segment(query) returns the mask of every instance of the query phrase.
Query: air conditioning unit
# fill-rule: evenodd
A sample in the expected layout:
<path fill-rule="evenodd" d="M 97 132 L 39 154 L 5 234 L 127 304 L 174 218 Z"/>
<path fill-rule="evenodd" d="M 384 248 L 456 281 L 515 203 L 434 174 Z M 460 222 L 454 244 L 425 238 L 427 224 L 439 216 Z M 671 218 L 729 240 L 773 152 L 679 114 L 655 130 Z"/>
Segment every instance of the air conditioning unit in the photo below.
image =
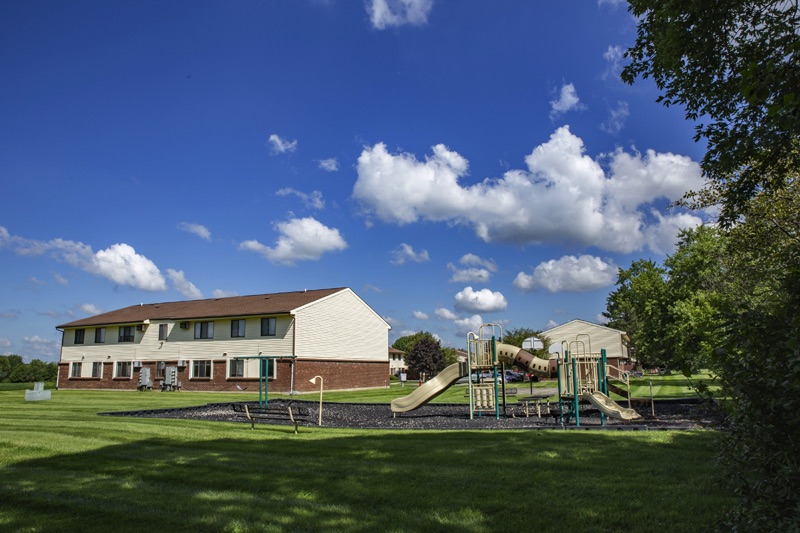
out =
<path fill-rule="evenodd" d="M 141 324 L 137 324 L 139 325 L 136 325 L 136 330 L 140 332 L 144 331 L 145 329 L 145 325 Z"/>
<path fill-rule="evenodd" d="M 190 322 L 186 321 L 182 321 L 184 322 L 180 322 L 179 327 L 182 329 L 189 329 L 190 325 Z"/>
<path fill-rule="evenodd" d="M 141 361 L 133 361 L 133 368 L 142 368 L 143 364 L 143 362 Z"/>
<path fill-rule="evenodd" d="M 185 367 L 189 366 L 189 361 L 187 360 L 180 360 L 177 362 L 177 366 L 181 367 Z"/>

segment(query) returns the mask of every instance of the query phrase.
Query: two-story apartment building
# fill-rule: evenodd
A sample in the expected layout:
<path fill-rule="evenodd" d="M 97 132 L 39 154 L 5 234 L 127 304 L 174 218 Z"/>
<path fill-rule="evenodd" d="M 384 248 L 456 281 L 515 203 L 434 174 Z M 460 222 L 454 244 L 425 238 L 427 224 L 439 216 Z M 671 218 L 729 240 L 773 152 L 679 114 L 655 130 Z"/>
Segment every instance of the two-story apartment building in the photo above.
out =
<path fill-rule="evenodd" d="M 309 380 L 318 374 L 324 378 L 325 389 L 350 389 L 388 386 L 389 364 L 387 353 L 389 325 L 348 287 L 282 293 L 136 305 L 59 325 L 63 335 L 57 385 L 58 389 L 137 389 L 143 376 L 149 376 L 152 388 L 160 388 L 163 383 L 174 381 L 184 390 L 223 391 L 258 390 L 260 374 L 269 377 L 269 391 L 282 392 L 319 390 Z"/>

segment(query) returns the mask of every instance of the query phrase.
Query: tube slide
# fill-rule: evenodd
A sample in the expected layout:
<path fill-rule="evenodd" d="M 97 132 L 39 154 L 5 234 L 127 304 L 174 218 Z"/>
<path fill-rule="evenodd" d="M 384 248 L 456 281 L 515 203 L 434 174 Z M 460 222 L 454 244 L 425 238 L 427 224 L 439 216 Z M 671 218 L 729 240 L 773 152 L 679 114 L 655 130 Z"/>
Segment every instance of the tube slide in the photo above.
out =
<path fill-rule="evenodd" d="M 591 393 L 585 393 L 581 395 L 581 399 L 589 401 L 593 405 L 606 415 L 615 418 L 623 420 L 633 420 L 641 417 L 635 410 L 628 408 L 622 407 L 600 391 L 595 391 Z"/>
<path fill-rule="evenodd" d="M 542 376 L 549 377 L 549 361 L 534 356 L 528 352 L 515 346 L 501 343 L 496 343 L 496 351 L 498 359 L 502 362 L 508 365 L 512 365 L 522 369 L 527 372 Z"/>
<path fill-rule="evenodd" d="M 454 384 L 461 376 L 459 372 L 459 364 L 455 363 L 447 367 L 436 376 L 406 396 L 394 399 L 391 403 L 391 408 L 394 413 L 405 412 L 413 410 L 423 406 Z"/>

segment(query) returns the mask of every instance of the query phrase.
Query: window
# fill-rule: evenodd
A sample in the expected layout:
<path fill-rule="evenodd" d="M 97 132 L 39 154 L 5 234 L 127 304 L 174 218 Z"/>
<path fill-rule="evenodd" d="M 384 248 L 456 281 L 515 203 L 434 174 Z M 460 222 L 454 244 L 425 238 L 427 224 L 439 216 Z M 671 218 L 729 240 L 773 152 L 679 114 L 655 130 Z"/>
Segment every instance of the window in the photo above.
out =
<path fill-rule="evenodd" d="M 214 336 L 214 322 L 196 322 L 195 324 L 194 339 L 212 339 Z"/>
<path fill-rule="evenodd" d="M 156 365 L 156 378 L 163 378 L 165 377 L 165 373 L 166 363 L 162 361 L 158 361 Z"/>
<path fill-rule="evenodd" d="M 96 344 L 105 343 L 105 335 L 106 331 L 104 327 L 100 328 L 95 328 L 95 342 Z"/>
<path fill-rule="evenodd" d="M 261 369 L 262 375 L 266 376 L 267 378 L 271 378 L 275 379 L 277 376 L 277 366 L 273 360 L 267 359 L 265 360 L 261 360 Z"/>
<path fill-rule="evenodd" d="M 194 360 L 192 368 L 192 378 L 211 378 L 211 360 Z"/>
<path fill-rule="evenodd" d="M 167 340 L 168 330 L 168 324 L 159 324 L 159 329 L 158 340 Z"/>
<path fill-rule="evenodd" d="M 234 360 L 229 361 L 229 377 L 244 377 L 244 366 L 245 360 Z"/>
<path fill-rule="evenodd" d="M 269 317 L 267 318 L 261 318 L 261 336 L 276 336 L 276 317 Z"/>
<path fill-rule="evenodd" d="M 70 373 L 72 378 L 77 378 L 81 377 L 81 371 L 82 363 L 78 362 L 73 362 L 71 365 L 71 371 Z"/>
<path fill-rule="evenodd" d="M 245 320 L 243 319 L 231 320 L 231 337 L 245 337 Z"/>
<path fill-rule="evenodd" d="M 85 329 L 76 329 L 74 332 L 74 344 L 84 344 L 85 333 Z"/>
<path fill-rule="evenodd" d="M 116 370 L 115 377 L 120 378 L 131 378 L 132 362 L 128 361 L 120 361 L 116 363 Z"/>
<path fill-rule="evenodd" d="M 103 363 L 101 362 L 93 362 L 92 365 L 92 377 L 95 378 L 102 378 L 103 370 Z"/>
<path fill-rule="evenodd" d="M 118 342 L 134 342 L 134 326 L 121 326 L 119 329 L 119 333 Z"/>

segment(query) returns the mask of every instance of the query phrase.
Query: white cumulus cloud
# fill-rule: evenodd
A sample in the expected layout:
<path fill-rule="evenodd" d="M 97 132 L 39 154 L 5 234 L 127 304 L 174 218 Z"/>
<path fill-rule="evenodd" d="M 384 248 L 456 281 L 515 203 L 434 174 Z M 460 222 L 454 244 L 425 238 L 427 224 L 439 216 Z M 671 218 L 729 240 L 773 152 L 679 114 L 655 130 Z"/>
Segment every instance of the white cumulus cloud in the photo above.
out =
<path fill-rule="evenodd" d="M 421 311 L 414 310 L 412 313 L 412 316 L 417 319 L 422 320 L 428 320 L 429 316 L 425 313 Z"/>
<path fill-rule="evenodd" d="M 366 6 L 372 26 L 377 29 L 382 29 L 405 25 L 413 25 L 420 26 L 427 23 L 428 17 L 433 5 L 433 0 L 368 0 Z"/>
<path fill-rule="evenodd" d="M 583 141 L 564 126 L 557 129 L 546 142 L 538 146 L 525 158 L 527 170 L 508 170 L 500 179 L 490 179 L 468 186 L 461 185 L 458 180 L 467 174 L 468 163 L 465 158 L 441 144 L 434 146 L 432 155 L 422 161 L 409 153 L 390 154 L 382 142 L 364 149 L 358 160 L 358 177 L 352 193 L 368 213 L 387 223 L 402 225 L 423 221 L 470 225 L 481 240 L 519 245 L 569 242 L 614 252 L 629 253 L 641 250 L 658 241 L 648 236 L 675 229 L 674 222 L 700 223 L 698 217 L 682 215 L 660 218 L 651 216 L 654 203 L 678 200 L 689 190 L 697 190 L 704 184 L 699 165 L 688 157 L 650 150 L 630 153 L 619 148 L 612 153 L 599 156 L 605 167 L 585 153 Z"/>
<path fill-rule="evenodd" d="M 502 293 L 492 291 L 489 289 L 482 289 L 476 292 L 470 285 L 455 295 L 454 306 L 457 310 L 464 312 L 493 312 L 506 310 L 508 302 Z"/>
<path fill-rule="evenodd" d="M 623 101 L 618 101 L 617 107 L 609 109 L 609 116 L 600 126 L 601 129 L 611 134 L 615 134 L 622 130 L 629 115 L 629 108 L 627 103 Z"/>
<path fill-rule="evenodd" d="M 293 152 L 297 150 L 298 141 L 296 140 L 289 141 L 280 137 L 279 135 L 275 134 L 271 134 L 268 139 L 269 144 L 273 153 L 279 154 L 289 152 Z"/>
<path fill-rule="evenodd" d="M 239 292 L 220 289 L 214 289 L 212 292 L 212 296 L 215 298 L 224 298 L 228 297 L 239 296 Z"/>
<path fill-rule="evenodd" d="M 211 232 L 204 226 L 200 224 L 194 223 L 185 222 L 181 222 L 178 226 L 179 230 L 191 233 L 207 241 L 211 241 Z"/>
<path fill-rule="evenodd" d="M 469 253 L 461 257 L 459 263 L 468 268 L 460 268 L 450 262 L 447 267 L 454 273 L 449 281 L 453 283 L 487 283 L 491 277 L 492 273 L 497 271 L 497 266 L 493 261 L 480 258 L 479 256 Z"/>
<path fill-rule="evenodd" d="M 167 274 L 173 284 L 174 288 L 183 296 L 188 299 L 199 299 L 203 297 L 202 292 L 190 281 L 186 278 L 183 271 L 177 271 L 173 269 L 167 269 Z"/>
<path fill-rule="evenodd" d="M 285 196 L 294 195 L 301 199 L 306 207 L 316 209 L 320 209 L 324 208 L 325 204 L 322 193 L 316 190 L 309 194 L 287 187 L 279 189 L 276 193 L 277 196 Z"/>
<path fill-rule="evenodd" d="M 406 243 L 402 243 L 400 246 L 391 252 L 392 258 L 391 263 L 395 265 L 402 265 L 409 262 L 421 263 L 429 261 L 429 255 L 426 249 L 416 252 L 413 247 Z"/>
<path fill-rule="evenodd" d="M 326 253 L 344 250 L 348 246 L 338 229 L 328 227 L 311 217 L 305 218 L 294 218 L 284 222 L 277 223 L 276 228 L 280 234 L 274 246 L 269 247 L 255 240 L 248 240 L 241 243 L 238 249 L 258 252 L 271 262 L 280 264 L 291 265 L 298 261 L 317 261 Z"/>
<path fill-rule="evenodd" d="M 327 159 L 319 160 L 319 168 L 329 172 L 333 172 L 338 171 L 339 167 L 338 162 L 336 158 L 329 158 Z"/>
<path fill-rule="evenodd" d="M 434 313 L 436 317 L 442 320 L 457 320 L 457 315 L 448 309 L 439 307 L 435 309 Z"/>
<path fill-rule="evenodd" d="M 89 303 L 85 303 L 79 306 L 80 310 L 89 315 L 93 316 L 101 313 L 102 311 L 94 304 Z"/>
<path fill-rule="evenodd" d="M 606 287 L 613 284 L 616 280 L 618 268 L 611 262 L 607 262 L 597 257 L 586 255 L 582 255 L 578 257 L 569 255 L 561 258 L 540 263 L 530 275 L 523 272 L 519 272 L 513 283 L 514 286 L 522 290 L 531 291 L 542 289 L 552 293 L 559 292 L 583 292 Z"/>
<path fill-rule="evenodd" d="M 484 322 L 480 314 L 475 314 L 469 317 L 454 320 L 454 324 L 456 327 L 456 335 L 464 337 L 470 332 L 477 333 Z"/>
<path fill-rule="evenodd" d="M 550 115 L 551 121 L 560 115 L 573 110 L 579 110 L 583 108 L 573 83 L 562 85 L 558 99 L 550 101 L 551 108 Z"/>

